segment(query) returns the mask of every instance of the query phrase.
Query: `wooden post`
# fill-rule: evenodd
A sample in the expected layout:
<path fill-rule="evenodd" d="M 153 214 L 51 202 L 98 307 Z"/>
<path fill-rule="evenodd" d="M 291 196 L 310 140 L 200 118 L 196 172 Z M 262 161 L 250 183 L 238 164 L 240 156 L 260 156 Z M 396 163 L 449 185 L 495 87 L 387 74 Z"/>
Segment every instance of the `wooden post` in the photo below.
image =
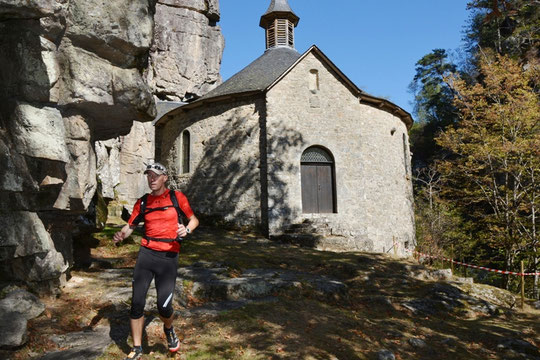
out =
<path fill-rule="evenodd" d="M 451 248 L 451 260 L 455 259 L 454 258 L 454 246 L 452 243 Z M 454 274 L 454 264 L 452 260 L 451 262 L 451 272 L 453 276 Z"/>
<path fill-rule="evenodd" d="M 444 257 L 445 256 L 441 256 L 441 269 L 444 269 L 445 267 L 444 261 Z M 444 253 L 442 254 L 444 255 Z"/>
<path fill-rule="evenodd" d="M 521 264 L 521 306 L 522 310 L 524 307 L 525 289 L 525 285 L 524 266 L 524 262 L 522 259 Z"/>
<path fill-rule="evenodd" d="M 395 236 L 393 236 L 393 245 L 394 253 L 394 257 L 397 258 L 397 247 L 396 247 L 397 245 L 395 240 Z"/>

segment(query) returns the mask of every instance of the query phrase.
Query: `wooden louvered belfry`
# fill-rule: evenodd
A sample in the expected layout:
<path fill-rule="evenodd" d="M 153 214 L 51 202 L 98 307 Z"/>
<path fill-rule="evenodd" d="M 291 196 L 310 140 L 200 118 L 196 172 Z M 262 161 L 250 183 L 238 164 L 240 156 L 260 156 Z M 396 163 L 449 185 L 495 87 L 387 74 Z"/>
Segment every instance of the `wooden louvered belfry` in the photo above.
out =
<path fill-rule="evenodd" d="M 294 28 L 298 25 L 299 18 L 291 9 L 287 0 L 272 0 L 270 5 L 265 14 L 261 17 L 260 26 L 266 30 L 266 47 L 267 49 L 280 46 L 284 46 L 294 48 Z"/>

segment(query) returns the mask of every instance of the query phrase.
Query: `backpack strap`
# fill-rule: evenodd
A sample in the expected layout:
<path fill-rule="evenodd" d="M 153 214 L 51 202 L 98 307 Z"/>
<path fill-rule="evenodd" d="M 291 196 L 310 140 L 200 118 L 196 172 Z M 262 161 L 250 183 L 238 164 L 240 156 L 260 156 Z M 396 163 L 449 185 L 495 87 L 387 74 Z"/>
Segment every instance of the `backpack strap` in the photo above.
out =
<path fill-rule="evenodd" d="M 178 222 L 180 224 L 184 225 L 183 218 L 184 214 L 179 205 L 178 202 L 176 195 L 176 191 L 174 190 L 170 190 L 169 195 L 170 193 L 170 198 L 173 205 L 177 212 Z M 180 243 L 185 239 L 179 236 L 175 239 Z"/>
<path fill-rule="evenodd" d="M 144 221 L 144 216 L 149 213 L 155 211 L 162 211 L 168 209 L 170 206 L 155 208 L 146 209 L 148 194 L 144 194 L 140 199 L 140 211 L 136 218 L 134 219 L 133 224 L 138 225 L 142 221 Z M 176 191 L 170 189 L 169 193 L 172 204 L 177 213 L 178 223 L 184 225 L 182 215 L 184 214 L 179 205 L 176 195 Z M 171 242 L 176 241 L 181 242 L 183 239 L 179 237 L 174 239 L 156 238 L 146 236 L 146 228 L 144 225 L 143 232 L 144 232 L 143 236 L 148 242 L 150 241 Z"/>
<path fill-rule="evenodd" d="M 184 225 L 183 220 L 183 216 L 182 218 L 183 212 L 178 203 L 178 201 L 176 195 L 176 191 L 174 190 L 170 190 L 169 195 L 170 193 L 170 198 L 173 205 L 177 212 L 178 219 L 178 223 Z"/>
<path fill-rule="evenodd" d="M 148 195 L 148 193 L 147 193 L 140 198 L 140 209 L 139 213 L 135 219 L 134 218 L 133 224 L 137 225 L 142 221 L 144 221 L 144 217 L 146 210 L 146 206 Z"/>

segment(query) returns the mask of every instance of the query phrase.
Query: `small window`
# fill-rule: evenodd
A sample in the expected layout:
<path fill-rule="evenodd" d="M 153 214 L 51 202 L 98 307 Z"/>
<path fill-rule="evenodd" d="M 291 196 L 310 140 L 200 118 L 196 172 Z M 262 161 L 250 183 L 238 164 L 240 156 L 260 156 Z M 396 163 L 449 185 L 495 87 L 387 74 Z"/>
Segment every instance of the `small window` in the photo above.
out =
<path fill-rule="evenodd" d="M 402 135 L 403 141 L 403 148 L 404 158 L 405 172 L 408 177 L 410 168 L 409 167 L 410 161 L 408 151 L 408 147 L 407 138 L 405 134 Z"/>
<path fill-rule="evenodd" d="M 319 89 L 319 74 L 318 70 L 314 69 L 312 69 L 310 70 L 309 79 L 309 90 L 313 93 L 317 93 Z"/>
<path fill-rule="evenodd" d="M 185 130 L 182 134 L 182 173 L 189 173 L 190 171 L 190 135 L 189 131 Z"/>

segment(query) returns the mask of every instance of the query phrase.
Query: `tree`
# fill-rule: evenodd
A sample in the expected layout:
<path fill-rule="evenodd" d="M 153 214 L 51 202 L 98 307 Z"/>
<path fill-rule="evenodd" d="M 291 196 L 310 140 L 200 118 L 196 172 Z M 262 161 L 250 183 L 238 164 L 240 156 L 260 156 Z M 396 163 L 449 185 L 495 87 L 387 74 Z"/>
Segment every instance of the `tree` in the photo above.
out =
<path fill-rule="evenodd" d="M 505 270 L 513 269 L 518 257 L 523 257 L 527 254 L 538 257 L 537 213 L 540 205 L 538 176 L 540 171 L 540 109 L 537 96 L 531 84 L 537 79 L 538 62 L 525 68 L 506 56 L 496 55 L 490 59 L 486 56 L 480 60 L 478 69 L 483 82 L 471 85 L 455 74 L 445 79 L 456 94 L 454 104 L 459 111 L 459 122 L 449 127 L 436 138 L 437 143 L 448 152 L 449 156 L 437 164 L 443 178 L 443 196 L 451 200 L 485 229 L 482 240 L 490 246 L 503 261 Z M 528 267 L 534 270 L 539 266 L 529 258 Z"/>
<path fill-rule="evenodd" d="M 452 244 L 457 243 L 464 244 L 466 238 L 464 235 L 462 218 L 451 205 L 440 200 L 441 184 L 441 178 L 439 173 L 434 166 L 427 166 L 415 169 L 414 176 L 415 206 L 415 215 L 417 242 L 418 248 L 422 252 L 427 252 L 433 255 L 450 256 L 449 250 Z M 460 245 L 457 248 L 459 255 L 464 253 L 464 247 Z"/>
<path fill-rule="evenodd" d="M 415 102 L 414 113 L 417 120 L 413 126 L 410 135 L 412 147 L 414 168 L 429 166 L 433 158 L 439 150 L 434 140 L 437 133 L 456 120 L 456 110 L 452 102 L 454 95 L 453 91 L 444 81 L 444 77 L 456 71 L 456 66 L 448 61 L 448 53 L 443 49 L 436 49 L 426 55 L 416 63 L 416 74 L 408 89 L 415 95 Z"/>
<path fill-rule="evenodd" d="M 472 10 L 472 16 L 466 36 L 469 48 L 473 54 L 479 49 L 491 49 L 498 53 L 525 60 L 538 57 L 540 49 L 540 0 L 471 0 L 467 7 Z"/>

